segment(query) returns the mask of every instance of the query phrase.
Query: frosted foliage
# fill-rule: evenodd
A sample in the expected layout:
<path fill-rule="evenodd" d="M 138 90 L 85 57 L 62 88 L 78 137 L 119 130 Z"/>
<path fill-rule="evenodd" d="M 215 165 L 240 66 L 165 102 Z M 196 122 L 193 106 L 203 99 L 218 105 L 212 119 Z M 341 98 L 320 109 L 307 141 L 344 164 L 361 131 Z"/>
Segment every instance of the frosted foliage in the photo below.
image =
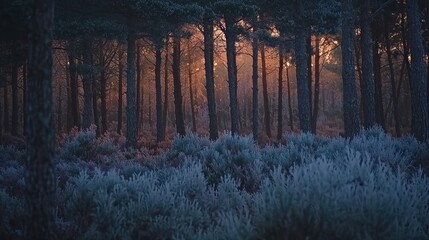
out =
<path fill-rule="evenodd" d="M 139 152 L 123 150 L 108 139 L 94 139 L 91 132 L 79 133 L 62 147 L 56 164 L 58 177 L 56 216 L 59 236 L 65 239 L 342 239 L 346 240 L 379 239 L 429 239 L 429 182 L 426 169 L 421 169 L 419 164 L 428 156 L 427 148 L 410 137 L 396 139 L 384 134 L 379 128 L 363 132 L 353 140 L 320 138 L 312 135 L 284 136 L 282 146 L 269 146 L 262 148 L 254 144 L 251 138 L 234 136 L 227 134 L 213 142 L 195 135 L 177 138 L 169 151 L 153 159 Z M 5 147 L 0 150 L 10 155 L 0 165 L 0 234 L 8 239 L 22 239 L 25 219 L 24 182 L 25 169 L 22 161 L 13 157 L 15 149 Z M 98 161 L 86 160 L 84 149 L 94 149 L 91 158 Z"/>

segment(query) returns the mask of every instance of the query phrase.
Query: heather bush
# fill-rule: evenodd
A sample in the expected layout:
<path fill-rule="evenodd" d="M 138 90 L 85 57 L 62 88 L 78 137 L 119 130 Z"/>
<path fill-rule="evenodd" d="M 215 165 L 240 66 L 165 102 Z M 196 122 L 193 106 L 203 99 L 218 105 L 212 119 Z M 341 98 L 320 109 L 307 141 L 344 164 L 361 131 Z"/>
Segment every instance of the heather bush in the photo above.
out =
<path fill-rule="evenodd" d="M 194 134 L 174 139 L 171 149 L 158 157 L 151 156 L 145 148 L 135 150 L 123 149 L 107 136 L 96 139 L 92 131 L 79 132 L 65 141 L 59 152 L 56 162 L 56 171 L 58 178 L 56 217 L 59 235 L 63 239 L 348 239 L 429 239 L 429 178 L 419 167 L 419 163 L 429 155 L 424 145 L 409 137 L 398 139 L 392 138 L 380 129 L 369 129 L 350 140 L 341 138 L 321 138 L 308 134 L 284 137 L 283 145 L 260 148 L 248 137 L 241 137 L 228 134 L 213 142 Z M 21 239 L 25 217 L 24 192 L 24 153 L 11 147 L 2 147 L 0 158 L 0 236 L 10 239 Z"/>

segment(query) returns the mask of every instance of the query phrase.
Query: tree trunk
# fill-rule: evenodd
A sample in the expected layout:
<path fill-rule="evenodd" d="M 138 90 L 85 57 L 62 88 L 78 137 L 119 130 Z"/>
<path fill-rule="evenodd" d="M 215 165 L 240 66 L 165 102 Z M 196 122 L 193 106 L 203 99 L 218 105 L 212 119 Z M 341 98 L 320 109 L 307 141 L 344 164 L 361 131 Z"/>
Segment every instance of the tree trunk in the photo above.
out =
<path fill-rule="evenodd" d="M 314 76 L 315 76 L 314 91 L 314 101 L 313 108 L 312 121 L 313 119 L 312 125 L 313 133 L 317 134 L 317 124 L 319 109 L 320 86 L 320 48 L 319 50 L 320 44 L 320 40 L 319 36 L 315 36 L 315 63 L 314 67 L 315 71 Z"/>
<path fill-rule="evenodd" d="M 215 90 L 214 77 L 214 41 L 213 37 L 214 31 L 213 20 L 205 18 L 204 21 L 204 28 L 203 32 L 204 36 L 204 49 L 205 71 L 206 82 L 207 100 L 209 116 L 209 134 L 211 140 L 216 140 L 218 137 L 218 128 L 216 108 Z"/>
<path fill-rule="evenodd" d="M 308 30 L 305 28 L 298 28 L 297 30 L 295 42 L 296 66 L 296 72 L 298 97 L 298 101 L 299 119 L 301 132 L 311 132 L 311 106 L 309 93 L 307 61 L 308 59 L 306 48 Z M 303 18 L 304 7 L 302 1 L 298 1 L 298 19 Z"/>
<path fill-rule="evenodd" d="M 283 72 L 284 62 L 283 47 L 279 45 L 279 60 L 278 79 L 278 117 L 277 121 L 278 125 L 277 132 L 277 140 L 281 140 L 283 132 Z"/>
<path fill-rule="evenodd" d="M 4 118 L 3 125 L 4 123 L 5 132 L 10 132 L 9 119 L 9 110 L 8 93 L 8 87 L 7 82 L 4 87 L 4 93 L 3 97 L 4 105 Z"/>
<path fill-rule="evenodd" d="M 313 108 L 312 104 L 313 102 L 312 83 L 312 52 L 312 38 L 311 33 L 312 35 L 311 28 L 310 26 L 308 29 L 308 36 L 306 40 L 307 61 L 307 69 L 308 75 L 307 73 L 308 81 L 308 87 L 310 107 L 310 121 L 312 125 L 313 123 L 313 118 L 312 114 Z M 311 127 L 311 132 L 314 133 L 313 131 L 313 127 Z"/>
<path fill-rule="evenodd" d="M 418 0 L 408 0 L 407 3 L 408 17 L 408 21 L 410 37 L 411 69 L 411 97 L 412 121 L 411 132 L 419 141 L 429 141 L 429 120 L 427 100 L 426 83 L 424 78 L 425 74 L 423 40 L 421 32 L 420 9 L 419 11 Z"/>
<path fill-rule="evenodd" d="M 92 84 L 92 88 L 93 96 L 92 100 L 93 114 L 93 123 L 96 127 L 96 135 L 97 137 L 100 136 L 99 114 L 98 107 L 98 93 L 97 88 L 98 90 L 97 78 L 93 75 L 91 80 Z"/>
<path fill-rule="evenodd" d="M 117 133 L 120 134 L 121 134 L 122 129 L 122 125 L 123 101 L 123 58 L 124 52 L 122 48 L 120 47 L 118 55 L 118 62 L 119 60 L 118 69 L 118 110 L 117 129 Z"/>
<path fill-rule="evenodd" d="M 82 81 L 83 81 L 84 97 L 84 105 L 82 123 L 82 129 L 89 129 L 94 122 L 93 101 L 93 95 L 92 72 L 92 67 L 91 44 L 89 39 L 83 40 L 83 59 L 84 71 Z"/>
<path fill-rule="evenodd" d="M 271 139 L 271 117 L 269 104 L 268 93 L 267 72 L 266 66 L 265 47 L 264 43 L 261 43 L 260 46 L 261 57 L 262 77 L 263 96 L 264 114 L 265 131 L 269 139 L 270 137 Z"/>
<path fill-rule="evenodd" d="M 290 84 L 289 71 L 289 66 L 287 66 L 286 71 L 287 88 L 288 96 L 288 101 L 289 119 L 289 125 L 292 131 L 294 130 L 293 117 L 292 103 L 291 92 Z"/>
<path fill-rule="evenodd" d="M 12 69 L 12 78 L 11 82 L 12 96 L 12 110 L 11 121 L 12 119 L 11 128 L 11 135 L 13 136 L 17 136 L 18 134 L 18 73 L 19 69 L 18 65 L 14 62 Z"/>
<path fill-rule="evenodd" d="M 253 138 L 256 142 L 258 140 L 259 128 L 259 115 L 258 108 L 259 110 L 258 97 L 258 63 L 259 41 L 257 37 L 258 36 L 253 36 L 252 43 L 252 128 Z M 253 30 L 253 31 L 255 35 L 258 30 L 255 26 Z"/>
<path fill-rule="evenodd" d="M 176 124 L 176 130 L 179 135 L 183 136 L 186 134 L 184 122 L 183 105 L 183 101 L 182 92 L 180 67 L 181 51 L 181 39 L 177 36 L 173 38 L 173 61 L 172 66 L 173 70 L 174 92 L 175 110 Z"/>
<path fill-rule="evenodd" d="M 70 103 L 71 111 L 72 127 L 80 127 L 80 123 L 79 102 L 79 87 L 77 69 L 75 52 L 76 50 L 76 43 L 72 41 L 69 42 L 68 57 L 69 67 L 70 85 L 70 89 L 71 101 Z"/>
<path fill-rule="evenodd" d="M 401 135 L 401 131 L 400 120 L 398 104 L 399 96 L 396 94 L 397 90 L 396 82 L 395 77 L 395 72 L 392 55 L 391 49 L 391 45 L 389 33 L 390 26 L 389 25 L 389 21 L 391 21 L 390 17 L 388 16 L 391 14 L 385 14 L 385 26 L 384 28 L 385 32 L 384 36 L 385 38 L 385 42 L 386 50 L 388 61 L 390 77 L 390 81 L 392 90 L 393 112 L 395 127 L 396 134 L 399 138 Z"/>
<path fill-rule="evenodd" d="M 135 148 L 137 147 L 138 127 L 137 115 L 136 86 L 136 36 L 133 27 L 130 23 L 128 27 L 127 46 L 127 103 L 126 107 L 127 117 L 127 138 L 126 143 L 127 147 Z"/>
<path fill-rule="evenodd" d="M 45 1 L 31 1 L 31 13 L 29 45 L 29 55 L 27 99 L 27 135 L 26 140 L 27 144 L 26 171 L 26 185 L 28 208 L 27 227 L 25 233 L 27 239 L 56 239 L 55 232 L 55 215 L 54 211 L 55 201 L 56 183 L 54 161 L 54 143 L 55 137 L 53 125 L 52 74 L 52 36 L 54 9 L 54 0 L 47 0 Z"/>
<path fill-rule="evenodd" d="M 361 25 L 361 29 L 362 69 L 362 84 L 361 89 L 362 99 L 362 103 L 364 115 L 364 127 L 368 128 L 372 127 L 376 125 L 376 118 L 375 95 L 375 88 L 373 76 L 372 50 L 372 46 L 370 18 L 370 0 L 365 0 L 361 8 L 361 17 L 360 21 Z"/>
<path fill-rule="evenodd" d="M 100 75 L 100 87 L 99 85 L 100 90 L 100 94 L 99 95 L 100 99 L 100 103 L 101 123 L 101 127 L 100 132 L 104 133 L 108 130 L 107 123 L 107 83 L 106 68 L 107 68 L 106 64 L 106 60 L 103 51 L 103 44 L 100 44 L 100 55 L 99 64 L 101 68 Z"/>
<path fill-rule="evenodd" d="M 167 130 L 168 105 L 169 101 L 168 102 L 169 96 L 168 98 L 169 93 L 169 89 L 168 84 L 169 86 L 169 60 L 168 62 L 169 56 L 169 38 L 168 35 L 165 41 L 165 56 L 164 75 L 164 98 L 163 115 L 162 120 L 163 118 L 163 129 L 162 129 L 164 137 L 165 140 L 165 138 Z"/>
<path fill-rule="evenodd" d="M 58 91 L 57 114 L 57 129 L 56 129 L 58 133 L 61 133 L 62 131 L 62 96 L 62 88 L 61 84 L 58 84 Z"/>
<path fill-rule="evenodd" d="M 136 96 L 136 114 L 137 120 L 136 118 L 137 126 L 137 136 L 141 125 L 141 121 L 140 116 L 141 108 L 140 104 L 141 94 L 141 74 L 142 70 L 141 63 L 141 47 L 137 47 L 137 51 L 136 56 L 137 60 L 136 61 L 136 91 L 137 89 Z"/>
<path fill-rule="evenodd" d="M 23 100 L 22 98 L 23 106 L 23 136 L 26 136 L 26 123 L 25 119 L 27 118 L 27 111 L 26 102 L 27 76 L 27 60 L 26 60 L 23 66 L 23 71 L 22 75 L 23 79 L 23 89 L 22 94 Z M 0 118 L 0 124 L 1 122 L 1 116 Z M 1 113 L 1 109 L 0 111 Z"/>
<path fill-rule="evenodd" d="M 382 92 L 382 86 L 381 65 L 381 55 L 378 51 L 378 43 L 375 39 L 374 43 L 375 43 L 373 47 L 373 69 L 374 73 L 375 93 L 375 102 L 376 116 L 376 120 L 377 124 L 381 126 L 384 129 L 386 129 L 385 121 L 384 116 L 383 97 Z"/>
<path fill-rule="evenodd" d="M 162 99 L 161 78 L 161 74 L 162 56 L 161 47 L 157 45 L 156 49 L 155 60 L 156 60 L 155 69 L 155 81 L 156 103 L 156 124 L 157 138 L 156 138 L 158 143 L 165 140 L 165 137 L 163 129 L 163 124 Z"/>
<path fill-rule="evenodd" d="M 345 0 L 342 4 L 342 26 L 341 24 L 342 32 L 342 40 L 341 44 L 343 64 L 342 65 L 343 91 L 343 102 L 345 137 L 352 137 L 358 134 L 360 127 L 358 113 L 358 105 L 355 78 L 355 65 L 353 53 L 354 53 L 354 41 L 355 31 L 353 13 L 353 5 L 351 0 Z"/>
<path fill-rule="evenodd" d="M 228 80 L 229 90 L 230 106 L 231 128 L 231 134 L 235 135 L 239 134 L 238 103 L 237 88 L 237 77 L 236 54 L 236 45 L 235 47 L 237 37 L 235 28 L 236 28 L 234 21 L 234 17 L 227 15 L 225 18 L 225 27 L 226 49 L 227 58 Z"/>
<path fill-rule="evenodd" d="M 189 85 L 190 103 L 191 111 L 192 127 L 192 131 L 196 133 L 197 132 L 196 119 L 195 104 L 194 100 L 193 79 L 193 73 L 192 71 L 193 65 L 191 53 L 190 41 L 189 39 L 187 44 L 188 44 L 187 48 L 188 52 L 188 75 Z"/>

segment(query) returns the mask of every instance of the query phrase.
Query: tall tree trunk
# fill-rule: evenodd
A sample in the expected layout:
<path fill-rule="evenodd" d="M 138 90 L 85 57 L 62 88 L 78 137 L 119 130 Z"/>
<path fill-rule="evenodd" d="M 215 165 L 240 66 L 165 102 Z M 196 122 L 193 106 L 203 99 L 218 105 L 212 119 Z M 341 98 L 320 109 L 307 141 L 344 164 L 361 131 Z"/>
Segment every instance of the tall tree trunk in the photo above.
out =
<path fill-rule="evenodd" d="M 314 101 L 313 108 L 312 121 L 313 119 L 312 125 L 313 133 L 317 133 L 317 124 L 319 109 L 320 86 L 320 40 L 319 36 L 315 36 L 315 63 L 314 68 L 315 72 L 314 74 L 315 78 L 314 89 Z"/>
<path fill-rule="evenodd" d="M 70 86 L 70 94 L 71 100 L 70 104 L 71 110 L 72 127 L 80 127 L 79 101 L 79 89 L 78 78 L 76 60 L 75 52 L 76 50 L 76 44 L 73 40 L 69 42 L 68 57 L 69 66 Z"/>
<path fill-rule="evenodd" d="M 269 139 L 270 137 L 271 139 L 271 116 L 269 104 L 268 93 L 267 72 L 266 63 L 265 48 L 265 44 L 261 41 L 260 47 L 261 57 L 262 77 L 263 96 L 264 114 L 265 131 Z"/>
<path fill-rule="evenodd" d="M 192 127 L 192 131 L 197 133 L 196 120 L 195 104 L 194 99 L 193 80 L 193 65 L 191 53 L 190 39 L 189 39 L 187 44 L 188 56 L 188 75 L 189 85 L 190 103 L 191 111 Z"/>
<path fill-rule="evenodd" d="M 12 79 L 11 84 L 12 94 L 12 110 L 11 121 L 12 119 L 11 128 L 11 135 L 13 136 L 17 136 L 18 134 L 18 73 L 19 69 L 18 65 L 14 62 L 12 69 Z"/>
<path fill-rule="evenodd" d="M 96 136 L 100 136 L 99 114 L 98 107 L 98 99 L 99 95 L 97 89 L 98 91 L 98 86 L 97 79 L 95 75 L 94 74 L 91 78 L 92 85 L 92 89 L 93 95 L 92 99 L 93 115 L 93 123 L 96 127 Z"/>
<path fill-rule="evenodd" d="M 5 130 L 5 132 L 10 132 L 9 119 L 9 110 L 8 93 L 8 86 L 6 82 L 6 85 L 4 87 L 4 93 L 3 97 L 4 107 L 4 119 L 3 123 Z"/>
<path fill-rule="evenodd" d="M 235 47 L 237 37 L 235 28 L 236 28 L 233 16 L 227 15 L 225 18 L 225 28 L 226 48 L 227 58 L 228 80 L 229 90 L 230 106 L 231 128 L 231 134 L 235 135 L 239 134 L 238 103 L 237 89 L 238 85 L 237 78 L 236 53 L 236 45 Z"/>
<path fill-rule="evenodd" d="M 164 137 L 165 140 L 165 138 L 167 130 L 167 123 L 169 99 L 169 86 L 168 88 L 169 82 L 169 36 L 167 36 L 165 42 L 165 55 L 164 74 L 164 98 L 163 115 L 162 120 L 163 118 L 163 129 L 162 129 Z"/>
<path fill-rule="evenodd" d="M 290 84 L 289 71 L 289 67 L 287 64 L 286 73 L 287 87 L 288 97 L 288 101 L 289 119 L 289 125 L 292 131 L 294 130 L 293 117 L 292 103 L 291 92 Z"/>
<path fill-rule="evenodd" d="M 30 33 L 29 40 L 29 55 L 27 99 L 27 135 L 26 140 L 27 144 L 26 171 L 26 189 L 28 205 L 28 210 L 27 227 L 25 233 L 25 239 L 56 239 L 55 232 L 55 215 L 54 211 L 55 201 L 56 184 L 54 160 L 54 140 L 55 136 L 54 132 L 52 88 L 52 36 L 54 9 L 54 0 L 38 1 L 33 0 L 30 4 L 31 8 L 31 19 L 29 29 Z"/>
<path fill-rule="evenodd" d="M 205 74 L 206 80 L 207 102 L 208 106 L 209 118 L 209 134 L 211 140 L 216 140 L 218 137 L 218 128 L 216 108 L 215 90 L 214 77 L 214 40 L 213 36 L 214 32 L 213 20 L 209 18 L 205 18 L 203 23 L 204 45 Z"/>
<path fill-rule="evenodd" d="M 310 110 L 310 121 L 312 125 L 313 123 L 313 118 L 312 114 L 313 108 L 312 104 L 313 102 L 312 83 L 313 82 L 312 77 L 312 56 L 313 52 L 312 45 L 312 38 L 311 33 L 312 35 L 311 27 L 309 27 L 308 30 L 308 36 L 306 40 L 307 61 L 307 69 L 308 75 L 307 73 L 308 81 L 308 90 L 309 94 Z M 313 127 L 311 127 L 311 132 L 314 133 L 313 131 Z"/>
<path fill-rule="evenodd" d="M 374 41 L 373 52 L 373 69 L 374 73 L 375 93 L 375 102 L 376 116 L 376 120 L 377 124 L 381 126 L 384 129 L 386 129 L 385 121 L 384 116 L 383 97 L 382 92 L 382 85 L 381 64 L 381 54 L 377 52 L 379 49 L 377 40 Z"/>
<path fill-rule="evenodd" d="M 361 25 L 361 29 L 362 69 L 362 84 L 361 89 L 362 99 L 362 103 L 364 115 L 364 127 L 367 128 L 373 127 L 376 123 L 375 91 L 374 79 L 373 78 L 373 67 L 372 46 L 370 16 L 370 0 L 364 0 L 361 9 L 361 17 L 360 21 Z"/>
<path fill-rule="evenodd" d="M 62 88 L 61 84 L 58 84 L 58 96 L 57 101 L 58 99 L 57 106 L 57 129 L 56 129 L 58 133 L 61 133 L 62 131 L 62 96 Z"/>
<path fill-rule="evenodd" d="M 127 147 L 133 148 L 137 147 L 138 127 L 137 115 L 136 86 L 136 38 L 132 23 L 130 23 L 129 26 L 127 40 L 127 103 L 126 107 L 127 117 L 127 138 L 126 143 Z"/>
<path fill-rule="evenodd" d="M 136 91 L 137 89 L 136 96 L 136 104 L 137 130 L 137 136 L 141 125 L 140 113 L 141 109 L 140 103 L 141 95 L 141 73 L 142 69 L 141 62 L 141 47 L 137 47 L 137 51 L 136 58 L 137 58 L 136 63 Z"/>
<path fill-rule="evenodd" d="M 307 61 L 308 58 L 306 48 L 306 44 L 308 36 L 308 30 L 305 28 L 298 28 L 297 30 L 295 42 L 296 66 L 296 73 L 298 93 L 298 101 L 299 119 L 301 132 L 311 132 L 311 106 L 309 93 Z M 304 8 L 302 1 L 297 1 L 298 7 L 297 11 L 299 20 L 303 18 Z"/>
<path fill-rule="evenodd" d="M 163 129 L 163 124 L 162 99 L 161 78 L 161 74 L 162 56 L 161 47 L 157 45 L 156 49 L 155 60 L 156 58 L 155 71 L 155 82 L 156 104 L 156 124 L 157 138 L 156 138 L 158 143 L 165 140 L 165 137 Z"/>
<path fill-rule="evenodd" d="M 279 60 L 278 79 L 278 117 L 277 122 L 278 126 L 277 131 L 277 140 L 281 140 L 283 132 L 283 74 L 284 62 L 283 47 L 279 45 Z"/>
<path fill-rule="evenodd" d="M 411 97 L 412 121 L 411 132 L 419 141 L 429 141 L 429 120 L 427 100 L 426 83 L 424 78 L 425 74 L 423 40 L 421 32 L 421 26 L 420 12 L 418 4 L 418 0 L 407 0 L 408 19 L 408 23 L 410 34 L 410 40 L 411 66 Z"/>
<path fill-rule="evenodd" d="M 353 7 L 352 0 L 345 0 L 342 4 L 342 40 L 341 44 L 343 64 L 342 65 L 343 91 L 343 102 L 345 137 L 354 137 L 359 131 L 360 126 L 359 122 L 357 94 L 355 82 L 355 65 L 353 53 L 354 53 L 354 42 L 355 30 L 353 14 Z"/>
<path fill-rule="evenodd" d="M 254 26 L 253 32 L 255 35 L 252 40 L 252 128 L 253 138 L 256 142 L 258 140 L 259 128 L 259 114 L 258 109 L 259 111 L 258 96 L 258 62 L 259 42 L 258 38 L 255 33 L 259 30 L 255 27 Z"/>
<path fill-rule="evenodd" d="M 118 56 L 119 65 L 118 63 L 118 110 L 117 129 L 117 133 L 120 134 L 121 134 L 122 129 L 122 125 L 123 101 L 123 58 L 124 52 L 122 48 L 120 46 Z"/>
<path fill-rule="evenodd" d="M 100 101 L 101 125 L 102 133 L 104 133 L 108 130 L 107 121 L 107 79 L 105 70 L 103 69 L 100 74 Z"/>
<path fill-rule="evenodd" d="M 392 55 L 391 49 L 391 45 L 389 33 L 390 26 L 389 22 L 391 21 L 389 14 L 385 14 L 385 28 L 384 26 L 385 34 L 384 32 L 386 50 L 388 61 L 390 77 L 390 81 L 392 90 L 393 112 L 393 113 L 395 124 L 395 128 L 396 134 L 399 138 L 401 135 L 401 131 L 398 100 L 399 100 L 399 95 L 396 94 L 397 90 L 396 82 L 395 77 L 395 72 Z"/>
<path fill-rule="evenodd" d="M 82 129 L 89 129 L 94 122 L 93 101 L 93 95 L 92 72 L 92 63 L 91 44 L 89 39 L 85 39 L 83 42 L 83 59 L 84 71 L 82 81 L 83 81 L 84 97 L 84 105 L 82 123 Z"/>
<path fill-rule="evenodd" d="M 27 113 L 26 100 L 27 82 L 27 58 L 23 66 L 23 71 L 22 75 L 23 79 L 23 89 L 22 94 L 23 100 L 22 98 L 23 106 L 23 136 L 26 136 L 26 123 L 25 119 L 27 118 Z M 1 116 L 0 118 L 0 124 L 1 122 Z M 0 111 L 1 113 L 1 109 Z"/>
<path fill-rule="evenodd" d="M 100 80 L 99 78 L 100 84 L 99 88 L 100 92 L 99 96 L 100 98 L 100 107 L 101 121 L 101 125 L 100 132 L 104 133 L 108 130 L 107 127 L 107 78 L 105 68 L 107 67 L 106 65 L 106 61 L 105 56 L 103 50 L 103 45 L 101 42 L 100 46 L 99 59 L 99 64 L 101 68 L 100 75 Z"/>
<path fill-rule="evenodd" d="M 184 122 L 183 105 L 183 99 L 182 94 L 180 62 L 181 56 L 181 39 L 177 36 L 173 38 L 173 61 L 172 66 L 173 70 L 174 92 L 175 111 L 176 125 L 176 130 L 179 135 L 183 136 L 186 134 Z"/>

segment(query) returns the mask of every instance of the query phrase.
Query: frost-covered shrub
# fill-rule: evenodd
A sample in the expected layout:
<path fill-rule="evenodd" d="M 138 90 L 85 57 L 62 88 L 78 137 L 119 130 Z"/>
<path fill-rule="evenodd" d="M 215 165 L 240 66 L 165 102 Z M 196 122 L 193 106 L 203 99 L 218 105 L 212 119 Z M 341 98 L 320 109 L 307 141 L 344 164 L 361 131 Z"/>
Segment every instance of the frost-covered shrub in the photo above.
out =
<path fill-rule="evenodd" d="M 427 148 L 424 144 L 419 142 L 415 139 L 410 137 L 405 137 L 400 139 L 396 139 L 383 131 L 380 127 L 362 131 L 359 135 L 352 139 L 349 143 L 350 147 L 360 152 L 366 152 L 373 156 L 374 160 L 389 164 L 393 168 L 399 167 L 403 169 L 407 168 L 416 163 L 420 163 L 422 159 L 428 156 Z"/>
<path fill-rule="evenodd" d="M 67 160 L 72 160 L 79 159 L 87 161 L 94 160 L 97 154 L 97 148 L 95 143 L 96 135 L 95 130 L 86 130 L 80 132 L 75 136 L 67 141 L 63 147 L 60 155 L 62 159 Z"/>
<path fill-rule="evenodd" d="M 375 165 L 369 154 L 362 154 L 349 149 L 341 162 L 324 158 L 314 159 L 307 164 L 294 167 L 289 175 L 285 175 L 280 168 L 273 171 L 269 180 L 265 180 L 261 188 L 261 192 L 255 195 L 254 210 L 255 234 L 256 238 L 280 237 L 288 239 L 420 239 L 427 238 L 429 191 L 429 183 L 427 177 L 419 173 L 414 174 L 409 181 L 404 174 L 396 172 L 382 163 Z"/>
<path fill-rule="evenodd" d="M 96 133 L 94 127 L 86 130 L 75 133 L 74 135 L 66 140 L 60 152 L 60 158 L 71 161 L 72 160 L 95 161 L 105 163 L 109 163 L 117 161 L 121 161 L 126 159 L 127 152 L 121 151 L 120 146 L 112 139 L 107 135 L 103 135 L 102 137 L 96 138 Z"/>
<path fill-rule="evenodd" d="M 23 236 L 24 223 L 26 218 L 26 212 L 24 206 L 24 201 L 14 196 L 7 193 L 2 189 L 0 187 L 0 234 L 1 238 L 6 239 L 21 239 Z"/>
<path fill-rule="evenodd" d="M 12 145 L 0 145 L 0 166 L 4 165 L 2 164 L 8 163 L 12 161 L 16 161 L 22 163 L 24 162 L 25 158 L 25 150 L 21 150 Z"/>
<path fill-rule="evenodd" d="M 260 160 L 261 156 L 258 148 L 250 137 L 242 137 L 234 136 L 230 134 L 226 134 L 221 138 L 216 141 L 208 148 L 203 152 L 204 170 L 203 170 L 209 184 L 215 184 L 219 183 L 222 177 L 228 174 L 237 179 L 240 183 L 241 187 L 251 192 L 256 191 L 258 188 L 262 179 L 263 165 Z"/>
<path fill-rule="evenodd" d="M 178 136 L 173 140 L 171 144 L 171 148 L 164 156 L 164 161 L 168 162 L 169 165 L 179 166 L 187 157 L 192 157 L 199 160 L 202 156 L 202 151 L 210 145 L 210 141 L 208 139 L 200 137 L 194 133 L 190 133 L 185 136 Z"/>

